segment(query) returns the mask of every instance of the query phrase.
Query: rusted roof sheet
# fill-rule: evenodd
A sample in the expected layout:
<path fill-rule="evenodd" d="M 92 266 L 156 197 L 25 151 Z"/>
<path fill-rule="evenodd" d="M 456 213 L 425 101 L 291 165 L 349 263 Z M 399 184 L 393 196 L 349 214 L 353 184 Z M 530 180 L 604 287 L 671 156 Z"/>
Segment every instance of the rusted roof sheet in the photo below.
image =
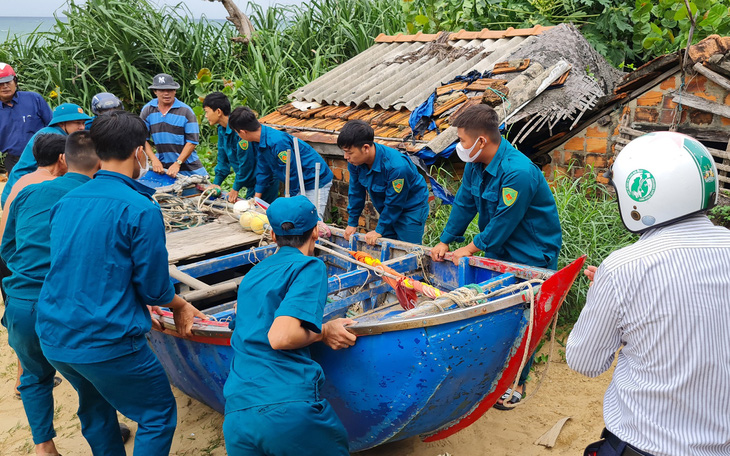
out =
<path fill-rule="evenodd" d="M 531 28 L 519 29 L 515 29 L 511 27 L 505 30 L 490 30 L 486 28 L 479 31 L 466 31 L 463 29 L 457 32 L 452 32 L 448 40 L 482 40 L 507 38 L 519 36 L 532 36 L 537 35 L 554 27 L 546 27 L 537 25 Z M 392 36 L 381 34 L 375 39 L 375 43 L 391 43 L 395 42 L 399 43 L 412 42 L 427 42 L 436 40 L 439 34 L 424 34 L 420 32 L 413 35 L 399 34 Z"/>

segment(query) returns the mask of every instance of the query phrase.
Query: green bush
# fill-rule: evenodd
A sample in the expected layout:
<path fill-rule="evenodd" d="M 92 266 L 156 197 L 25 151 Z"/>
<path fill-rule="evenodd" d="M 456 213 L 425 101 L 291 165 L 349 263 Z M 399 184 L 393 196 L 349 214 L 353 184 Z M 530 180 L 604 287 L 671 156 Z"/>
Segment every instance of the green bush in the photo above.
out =
<path fill-rule="evenodd" d="M 730 205 L 724 205 L 718 206 L 709 211 L 709 217 L 716 225 L 725 227 L 730 229 Z"/>
<path fill-rule="evenodd" d="M 57 19 L 52 31 L 12 39 L 0 45 L 0 57 L 13 63 L 21 77 L 23 89 L 36 91 L 48 97 L 53 105 L 71 101 L 87 108 L 94 94 L 103 91 L 112 92 L 123 100 L 127 109 L 136 112 L 154 96 L 148 88 L 155 74 L 162 72 L 171 74 L 182 86 L 179 93 L 183 101 L 188 101 L 189 88 L 188 81 L 194 79 L 199 68 L 208 67 L 222 74 L 240 74 L 241 63 L 237 59 L 241 52 L 241 47 L 232 43 L 229 38 L 233 33 L 232 26 L 202 19 L 196 21 L 183 5 L 157 9 L 145 0 L 90 0 L 82 5 L 71 2 L 64 13 L 68 18 L 66 22 Z"/>
<path fill-rule="evenodd" d="M 556 175 L 552 183 L 553 193 L 555 198 L 563 235 L 563 244 L 559 258 L 559 268 L 563 267 L 582 255 L 587 255 L 586 265 L 598 265 L 612 252 L 636 241 L 638 237 L 627 230 L 622 223 L 614 197 L 605 186 L 597 181 L 595 171 L 589 167 L 583 176 L 575 180 L 563 175 Z M 571 324 L 576 321 L 585 303 L 589 282 L 582 272 L 568 294 L 560 312 L 559 324 Z"/>
<path fill-rule="evenodd" d="M 580 27 L 589 42 L 615 66 L 637 67 L 651 58 L 683 48 L 687 45 L 691 20 L 684 0 L 504 0 L 500 1 L 482 0 L 401 0 L 409 32 L 414 33 L 419 30 L 432 33 L 440 30 L 478 30 L 482 28 L 503 29 L 507 27 L 531 27 L 535 25 L 556 25 L 562 23 L 572 23 Z M 697 15 L 697 23 L 693 36 L 693 44 L 712 34 L 730 35 L 730 0 L 693 0 L 688 2 L 693 16 Z"/>

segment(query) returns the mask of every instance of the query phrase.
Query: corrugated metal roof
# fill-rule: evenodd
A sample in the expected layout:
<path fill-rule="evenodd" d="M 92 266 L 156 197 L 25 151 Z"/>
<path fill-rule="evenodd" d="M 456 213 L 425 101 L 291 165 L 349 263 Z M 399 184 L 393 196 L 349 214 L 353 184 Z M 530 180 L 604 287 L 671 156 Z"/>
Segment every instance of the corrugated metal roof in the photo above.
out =
<path fill-rule="evenodd" d="M 442 150 L 433 146 L 433 141 L 450 136 L 440 134 L 450 130 L 450 122 L 471 105 L 485 103 L 512 115 L 509 124 L 519 124 L 513 133 L 528 146 L 546 135 L 573 128 L 587 111 L 594 109 L 600 98 L 613 90 L 620 73 L 609 66 L 574 27 L 564 24 L 556 27 L 535 27 L 531 29 L 510 29 L 503 31 L 460 32 L 434 35 L 415 35 L 379 36 L 375 45 L 292 94 L 292 102 L 261 119 L 262 123 L 281 129 L 286 129 L 305 140 L 335 144 L 338 132 L 348 120 L 362 119 L 373 127 L 377 141 L 412 152 L 428 146 L 436 153 Z M 414 135 L 409 124 L 410 113 L 435 91 L 437 95 L 431 120 L 437 127 L 433 130 L 419 131 Z M 539 94 L 529 94 L 528 86 L 537 73 L 552 89 Z M 560 61 L 568 67 L 561 66 L 558 73 L 552 74 Z M 593 72 L 592 76 L 586 75 L 586 67 Z M 513 106 L 515 100 L 522 100 Z"/>
<path fill-rule="evenodd" d="M 448 44 L 457 55 L 464 49 L 474 49 L 473 55 L 466 54 L 453 60 L 428 54 L 419 57 L 416 53 L 424 50 L 425 46 L 438 40 L 441 34 L 432 35 L 424 34 L 387 36 L 380 35 L 373 46 L 290 95 L 290 99 L 332 105 L 337 104 L 389 109 L 414 109 L 429 97 L 435 87 L 447 82 L 459 75 L 466 74 L 473 70 L 482 72 L 488 69 L 496 62 L 511 54 L 527 40 L 552 28 L 537 26 L 527 29 L 509 29 L 501 31 L 492 31 L 485 29 L 479 32 L 462 31 L 450 34 Z"/>

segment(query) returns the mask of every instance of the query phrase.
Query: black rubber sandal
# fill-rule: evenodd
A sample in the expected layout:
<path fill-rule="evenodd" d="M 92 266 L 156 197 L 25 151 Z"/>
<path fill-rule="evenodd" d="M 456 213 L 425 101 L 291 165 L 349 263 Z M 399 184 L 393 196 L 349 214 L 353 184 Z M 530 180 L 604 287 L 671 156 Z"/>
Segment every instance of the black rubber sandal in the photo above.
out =
<path fill-rule="evenodd" d="M 523 392 L 521 393 L 508 389 L 500 398 L 503 402 L 508 401 L 505 403 L 512 404 L 516 404 L 521 401 L 525 394 L 525 389 L 523 386 Z M 509 407 L 499 403 L 495 403 L 493 407 L 499 410 L 508 411 L 513 409 L 515 407 Z M 513 396 L 510 398 L 510 394 Z"/>

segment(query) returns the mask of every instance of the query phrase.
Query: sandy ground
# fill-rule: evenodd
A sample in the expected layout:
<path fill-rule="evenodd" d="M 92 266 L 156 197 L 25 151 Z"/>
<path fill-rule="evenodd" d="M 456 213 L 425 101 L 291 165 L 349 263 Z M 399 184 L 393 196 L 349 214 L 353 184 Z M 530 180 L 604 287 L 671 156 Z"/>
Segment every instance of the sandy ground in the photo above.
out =
<path fill-rule="evenodd" d="M 602 413 L 602 398 L 611 376 L 610 371 L 596 379 L 586 378 L 570 370 L 561 357 L 556 346 L 548 374 L 538 392 L 534 394 L 537 375 L 533 372 L 527 387 L 528 399 L 522 407 L 506 412 L 492 409 L 473 425 L 449 438 L 438 442 L 424 443 L 415 438 L 379 447 L 359 454 L 365 456 L 436 456 L 448 453 L 452 456 L 503 455 L 549 456 L 558 455 L 580 455 L 587 444 L 596 440 L 603 426 Z M 171 454 L 180 456 L 225 455 L 222 430 L 223 417 L 208 407 L 173 388 L 178 404 L 178 423 Z M 7 344 L 7 333 L 3 327 L 0 331 L 0 455 L 8 456 L 34 454 L 30 432 L 21 402 L 13 397 L 16 363 L 14 354 Z M 78 405 L 77 395 L 68 382 L 63 382 L 55 391 L 56 408 L 54 418 L 58 436 L 55 440 L 61 453 L 67 456 L 90 455 L 90 451 L 80 431 L 80 425 L 75 412 Z M 555 446 L 549 449 L 533 443 L 559 420 L 567 416 L 572 417 L 563 428 Z M 132 454 L 133 441 L 126 444 L 127 454 Z M 120 417 L 135 432 L 135 423 Z M 544 363 L 535 367 L 540 373 L 546 367 Z"/>

